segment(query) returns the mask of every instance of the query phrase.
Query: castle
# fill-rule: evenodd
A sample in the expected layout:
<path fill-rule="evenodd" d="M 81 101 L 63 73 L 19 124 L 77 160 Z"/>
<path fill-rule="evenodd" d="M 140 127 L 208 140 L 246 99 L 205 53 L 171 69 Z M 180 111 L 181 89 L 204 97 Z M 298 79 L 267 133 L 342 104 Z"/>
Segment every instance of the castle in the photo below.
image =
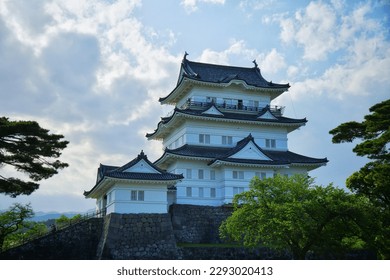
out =
<path fill-rule="evenodd" d="M 327 163 L 327 158 L 314 158 L 291 152 L 288 147 L 288 133 L 306 124 L 307 120 L 290 118 L 283 116 L 284 107 L 272 106 L 271 102 L 289 89 L 290 84 L 278 84 L 264 79 L 256 62 L 252 68 L 218 65 L 188 61 L 186 52 L 182 61 L 176 87 L 166 96 L 159 99 L 160 103 L 175 106 L 169 117 L 162 117 L 154 132 L 146 134 L 147 139 L 163 141 L 164 154 L 152 164 L 142 151 L 136 158 L 122 166 L 99 165 L 96 185 L 89 191 L 84 192 L 85 197 L 96 199 L 97 210 L 107 213 L 167 213 L 171 204 L 182 204 L 202 206 L 219 206 L 231 203 L 234 195 L 249 189 L 249 182 L 255 175 L 261 179 L 275 176 L 277 173 L 287 177 L 297 173 L 306 173 Z"/>

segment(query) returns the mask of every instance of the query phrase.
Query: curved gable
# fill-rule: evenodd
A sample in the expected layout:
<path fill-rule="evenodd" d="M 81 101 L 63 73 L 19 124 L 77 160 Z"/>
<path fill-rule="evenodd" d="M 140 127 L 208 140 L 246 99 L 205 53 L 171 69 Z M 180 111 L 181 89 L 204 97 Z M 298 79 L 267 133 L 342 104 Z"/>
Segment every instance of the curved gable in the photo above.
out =
<path fill-rule="evenodd" d="M 202 112 L 201 114 L 213 115 L 224 116 L 224 114 L 219 110 L 214 106 L 216 105 L 212 105 L 210 108 Z"/>
<path fill-rule="evenodd" d="M 243 147 L 238 151 L 232 155 L 227 158 L 240 159 L 248 159 L 261 160 L 265 160 L 272 161 L 272 159 L 267 156 L 259 149 L 257 145 L 254 144 L 254 142 L 250 141 Z"/>
<path fill-rule="evenodd" d="M 265 112 L 257 117 L 257 119 L 266 119 L 273 120 L 277 120 L 279 119 L 275 117 L 270 111 L 271 110 L 266 110 Z"/>
<path fill-rule="evenodd" d="M 127 172 L 148 173 L 155 173 L 160 174 L 162 173 L 158 171 L 146 161 L 143 159 L 142 159 L 135 164 L 124 170 L 123 171 L 123 172 Z"/>

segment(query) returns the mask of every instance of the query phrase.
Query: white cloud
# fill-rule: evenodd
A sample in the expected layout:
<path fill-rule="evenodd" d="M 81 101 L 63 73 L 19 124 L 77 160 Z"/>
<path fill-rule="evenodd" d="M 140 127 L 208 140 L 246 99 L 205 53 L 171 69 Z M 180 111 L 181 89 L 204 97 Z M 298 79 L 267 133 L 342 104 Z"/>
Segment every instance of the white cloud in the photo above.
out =
<path fill-rule="evenodd" d="M 273 74 L 286 67 L 286 63 L 284 58 L 282 54 L 278 52 L 274 49 L 273 49 L 267 54 L 258 62 L 260 66 L 262 71 Z"/>
<path fill-rule="evenodd" d="M 328 53 L 335 50 L 339 47 L 335 34 L 336 26 L 336 15 L 332 7 L 326 4 L 311 2 L 306 8 L 304 12 L 297 12 L 295 18 L 299 24 L 299 28 L 296 32 L 294 38 L 298 44 L 303 45 L 305 50 L 303 59 L 314 60 L 320 60 L 325 59 Z"/>
<path fill-rule="evenodd" d="M 246 63 L 243 67 L 253 67 L 252 61 L 256 59 L 258 65 L 261 70 L 261 72 L 267 76 L 270 74 L 274 74 L 286 68 L 287 67 L 285 59 L 282 53 L 279 52 L 275 49 L 273 49 L 267 53 L 258 53 L 257 49 L 252 49 L 247 47 L 245 41 L 241 40 L 239 41 L 233 40 L 228 48 L 219 52 L 214 50 L 209 49 L 205 49 L 197 60 L 199 61 L 216 64 L 229 65 L 235 65 L 231 62 L 235 57 L 239 57 L 241 62 L 242 60 Z"/>
<path fill-rule="evenodd" d="M 6 108 L 2 113 L 13 119 L 33 119 L 53 133 L 63 134 L 70 144 L 63 152 L 62 160 L 71 166 L 48 180 L 41 182 L 40 194 L 49 195 L 61 194 L 68 195 L 82 194 L 83 190 L 93 186 L 97 167 L 100 162 L 111 164 L 124 164 L 139 152 L 147 143 L 144 132 L 151 132 L 159 119 L 162 110 L 157 101 L 159 97 L 171 89 L 181 57 L 171 55 L 165 47 L 175 39 L 175 34 L 170 31 L 161 34 L 143 25 L 132 13 L 139 5 L 139 1 L 128 1 L 122 0 L 113 2 L 77 0 L 73 1 L 31 2 L 30 10 L 39 10 L 33 18 L 23 18 L 25 11 L 15 12 L 23 2 L 1 2 L 0 7 L 0 43 L 1 99 Z M 149 157 L 157 157 L 157 150 L 162 148 L 157 144 L 151 145 Z M 30 22 L 35 23 L 33 27 L 29 27 Z M 10 95 L 14 98 L 5 98 Z"/>
<path fill-rule="evenodd" d="M 319 64 L 310 65 L 311 61 L 323 61 L 323 72 L 315 75 L 306 76 L 301 74 L 309 74 L 310 70 L 298 71 L 298 66 L 288 66 L 287 75 L 295 81 L 291 90 L 296 98 L 312 95 L 324 95 L 329 98 L 343 100 L 353 96 L 367 96 L 375 92 L 379 95 L 385 96 L 385 88 L 390 88 L 390 83 L 388 79 L 390 75 L 390 45 L 385 36 L 387 31 L 385 26 L 381 26 L 379 22 L 366 17 L 372 8 L 369 3 L 360 4 L 353 9 L 346 12 L 340 18 L 337 9 L 343 7 L 343 3 L 339 1 L 333 1 L 332 3 L 312 2 L 304 9 L 298 11 L 293 18 L 286 17 L 280 20 L 281 31 L 280 36 L 283 42 L 290 45 L 294 42 L 303 47 L 304 52 L 299 67 L 305 69 L 313 68 L 312 72 L 320 70 Z M 331 59 L 336 51 L 344 55 L 333 64 L 329 64 L 324 58 Z"/>
<path fill-rule="evenodd" d="M 38 194 L 54 197 L 57 193 L 65 197 L 78 195 L 82 199 L 82 191 L 93 186 L 98 163 L 118 165 L 126 163 L 143 149 L 152 160 L 161 156 L 161 142 L 146 140 L 145 133 L 154 131 L 161 116 L 172 109 L 160 105 L 157 100 L 171 91 L 175 84 L 184 50 L 193 49 L 197 56 L 189 59 L 203 62 L 252 67 L 255 58 L 266 78 L 275 80 L 288 78 L 292 85 L 290 92 L 281 96 L 281 106 L 294 101 L 287 96 L 300 99 L 295 105 L 299 117 L 307 112 L 317 118 L 316 130 L 323 132 L 319 125 L 323 117 L 316 117 L 318 107 L 323 110 L 322 116 L 329 114 L 329 104 L 338 103 L 342 109 L 352 101 L 366 98 L 371 101 L 388 95 L 390 62 L 390 49 L 386 27 L 373 20 L 371 2 L 356 5 L 346 10 L 346 3 L 341 0 L 313 2 L 306 7 L 279 5 L 273 15 L 265 5 L 274 1 L 246 1 L 246 7 L 258 20 L 246 20 L 235 4 L 223 6 L 224 1 L 182 1 L 182 6 L 175 3 L 157 7 L 153 2 L 128 0 L 108 1 L 103 0 L 0 1 L 0 106 L 3 114 L 13 119 L 33 119 L 52 132 L 62 134 L 71 142 L 61 158 L 71 166 L 49 180 L 43 182 Z M 199 21 L 199 14 L 183 16 L 183 8 L 218 11 L 217 15 L 206 22 L 216 28 L 210 31 L 204 22 Z M 264 27 L 272 27 L 272 38 L 258 35 Z M 279 22 L 282 45 L 278 47 L 275 34 Z M 321 104 L 310 108 L 314 99 Z M 209 31 L 219 35 L 212 38 Z M 321 152 L 318 156 L 327 156 Z"/>
<path fill-rule="evenodd" d="M 287 74 L 289 78 L 297 76 L 299 72 L 299 68 L 296 66 L 289 66 L 287 70 Z"/>
<path fill-rule="evenodd" d="M 356 38 L 367 38 L 367 36 L 372 36 L 382 27 L 376 21 L 367 17 L 368 14 L 372 8 L 370 3 L 360 4 L 351 11 L 344 13 L 340 10 L 346 9 L 341 1 L 332 1 L 331 3 L 317 2 L 312 2 L 304 9 L 298 10 L 292 18 L 285 15 L 281 18 L 277 14 L 273 18 L 274 21 L 279 21 L 281 30 L 280 37 L 283 43 L 290 44 L 294 42 L 299 46 L 303 48 L 304 52 L 303 59 L 311 61 L 318 61 L 327 59 L 330 54 L 351 45 Z"/>
<path fill-rule="evenodd" d="M 365 61 L 357 66 L 352 63 L 343 65 L 337 64 L 331 67 L 324 72 L 324 74 L 316 78 L 309 78 L 299 82 L 296 82 L 291 90 L 294 94 L 295 98 L 299 98 L 301 99 L 308 95 L 324 95 L 328 98 L 332 98 L 346 101 L 354 96 L 367 96 L 375 94 L 377 99 L 381 97 L 385 99 L 388 94 L 388 88 L 390 88 L 390 82 L 388 78 L 390 75 L 390 51 L 387 51 L 387 58 L 373 57 Z"/>
<path fill-rule="evenodd" d="M 286 19 L 281 19 L 280 22 L 281 32 L 280 36 L 282 41 L 286 43 L 289 43 L 293 41 L 294 40 L 295 28 L 293 19 L 288 18 Z"/>
<path fill-rule="evenodd" d="M 243 0 L 239 2 L 239 7 L 244 10 L 261 10 L 265 8 L 270 8 L 275 5 L 275 3 L 278 1 L 274 0 L 265 0 L 261 1 L 253 0 Z"/>
<path fill-rule="evenodd" d="M 181 4 L 185 9 L 187 13 L 191 13 L 197 11 L 199 3 L 214 4 L 218 4 L 223 5 L 225 4 L 225 0 L 182 0 L 181 3 Z"/>
<path fill-rule="evenodd" d="M 255 49 L 248 49 L 244 40 L 232 40 L 228 48 L 220 52 L 209 49 L 205 49 L 197 60 L 204 62 L 218 64 L 223 64 L 225 65 L 230 64 L 230 61 L 233 56 L 239 56 L 242 60 L 246 60 L 251 61 L 255 58 L 257 53 Z"/>
<path fill-rule="evenodd" d="M 272 10 L 276 8 L 274 7 L 281 3 L 275 0 L 264 0 L 260 1 L 256 0 L 241 0 L 238 5 L 241 10 L 246 14 L 247 18 L 254 18 L 254 17 L 259 11 Z M 262 20 L 264 23 L 268 23 L 270 21 L 270 17 L 266 16 L 263 16 Z"/>

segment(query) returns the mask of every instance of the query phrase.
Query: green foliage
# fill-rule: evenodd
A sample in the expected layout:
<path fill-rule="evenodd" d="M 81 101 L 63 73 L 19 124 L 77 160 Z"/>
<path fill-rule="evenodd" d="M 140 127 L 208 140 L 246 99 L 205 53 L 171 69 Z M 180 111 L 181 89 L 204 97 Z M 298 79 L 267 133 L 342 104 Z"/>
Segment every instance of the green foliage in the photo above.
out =
<path fill-rule="evenodd" d="M 33 217 L 34 213 L 30 205 L 28 203 L 26 206 L 16 203 L 8 209 L 10 210 L 0 213 L 0 251 L 2 251 L 5 240 L 9 235 L 19 232 L 24 229 L 27 228 L 28 224 L 26 221 L 26 219 Z"/>
<path fill-rule="evenodd" d="M 366 230 L 375 231 L 378 226 L 373 218 L 375 210 L 367 199 L 346 192 L 331 185 L 324 187 L 314 185 L 313 180 L 304 175 L 295 175 L 289 178 L 282 176 L 261 180 L 256 177 L 252 180 L 249 191 L 236 195 L 233 201 L 234 213 L 221 226 L 220 231 L 221 237 L 240 242 L 249 247 L 263 246 L 282 250 L 289 249 L 295 259 L 304 259 L 308 252 L 312 251 L 326 257 L 332 251 L 332 257 L 341 258 L 347 250 L 357 247 L 364 247 L 372 241 Z"/>
<path fill-rule="evenodd" d="M 13 233 L 9 235 L 5 238 L 3 246 L 3 250 L 22 244 L 27 241 L 43 235 L 47 233 L 49 231 L 47 227 L 44 223 L 28 221 L 26 221 L 24 225 L 24 227 Z"/>
<path fill-rule="evenodd" d="M 361 195 L 368 197 L 373 203 L 379 207 L 380 212 L 377 219 L 380 219 L 381 227 L 376 239 L 378 249 L 383 258 L 390 258 L 390 143 L 390 99 L 372 106 L 369 110 L 370 114 L 365 116 L 361 123 L 355 122 L 350 122 L 344 123 L 329 132 L 333 137 L 332 139 L 333 143 L 353 142 L 356 139 L 362 140 L 352 150 L 359 156 L 365 156 L 371 160 L 358 171 L 354 172 L 346 181 L 346 186 L 351 190 Z"/>
<path fill-rule="evenodd" d="M 55 220 L 55 224 L 56 228 L 63 228 L 70 225 L 75 223 L 81 220 L 82 218 L 81 214 L 78 214 L 70 218 L 66 217 L 68 216 L 62 215 L 57 219 Z"/>
<path fill-rule="evenodd" d="M 48 130 L 41 128 L 37 122 L 31 121 L 11 121 L 5 117 L 0 117 L 0 165 L 6 165 L 13 166 L 16 170 L 27 174 L 32 181 L 24 181 L 18 178 L 0 176 L 0 192 L 10 196 L 15 197 L 21 194 L 29 195 L 39 187 L 38 181 L 48 178 L 58 173 L 58 169 L 66 168 L 69 165 L 56 159 L 61 155 L 61 151 L 67 146 L 68 141 L 60 140 L 64 137 L 62 135 L 50 134 Z"/>
<path fill-rule="evenodd" d="M 372 113 L 365 116 L 364 121 L 360 123 L 356 122 L 350 122 L 344 123 L 329 132 L 333 137 L 332 139 L 333 143 L 351 142 L 357 138 L 363 141 L 356 145 L 353 150 L 358 156 L 367 156 L 371 161 L 347 179 L 346 185 L 349 189 L 358 193 L 368 196 L 372 201 L 380 204 L 380 205 L 388 208 L 390 204 L 390 148 L 389 144 L 390 140 L 390 99 L 373 106 L 368 110 Z"/>

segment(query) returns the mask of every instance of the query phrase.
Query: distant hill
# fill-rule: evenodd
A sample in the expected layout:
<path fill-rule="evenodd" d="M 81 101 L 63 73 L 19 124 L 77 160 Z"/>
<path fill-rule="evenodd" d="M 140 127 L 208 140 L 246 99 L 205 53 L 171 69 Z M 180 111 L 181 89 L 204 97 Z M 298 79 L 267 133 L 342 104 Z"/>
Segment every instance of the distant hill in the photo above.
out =
<path fill-rule="evenodd" d="M 40 212 L 35 212 L 35 216 L 30 219 L 29 220 L 37 222 L 43 222 L 49 220 L 58 219 L 61 215 L 65 215 L 66 217 L 71 218 L 76 215 L 79 214 L 84 215 L 84 214 L 93 212 L 95 210 L 90 210 L 86 212 L 65 212 L 61 213 L 57 212 L 44 212 L 38 211 Z"/>
<path fill-rule="evenodd" d="M 63 215 L 68 216 L 66 217 L 70 218 L 78 214 L 82 214 L 81 213 L 71 212 L 64 213 L 52 212 L 36 212 L 34 217 L 28 220 L 39 222 L 48 220 L 52 219 L 56 219 Z"/>

